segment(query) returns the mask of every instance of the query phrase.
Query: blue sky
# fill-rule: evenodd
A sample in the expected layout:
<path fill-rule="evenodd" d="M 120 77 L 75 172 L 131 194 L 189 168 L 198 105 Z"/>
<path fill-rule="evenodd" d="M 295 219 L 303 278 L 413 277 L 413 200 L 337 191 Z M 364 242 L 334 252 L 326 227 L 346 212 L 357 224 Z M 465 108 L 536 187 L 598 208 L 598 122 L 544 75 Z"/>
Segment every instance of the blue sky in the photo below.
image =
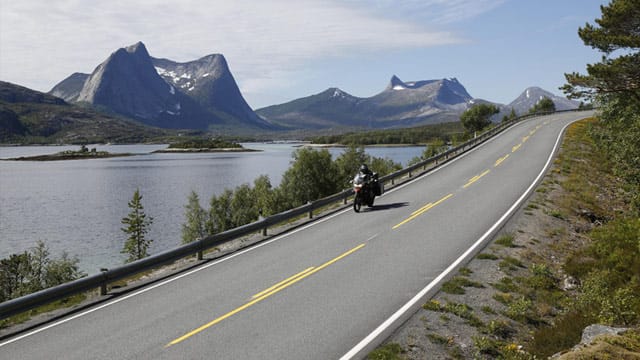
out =
<path fill-rule="evenodd" d="M 115 50 L 142 40 L 152 56 L 187 62 L 212 53 L 224 54 L 245 98 L 253 108 L 258 108 L 321 92 L 330 87 L 338 87 L 354 96 L 367 97 L 382 91 L 393 74 L 406 81 L 456 77 L 473 97 L 507 104 L 529 86 L 539 86 L 559 95 L 565 72 L 585 72 L 585 64 L 599 61 L 600 54 L 584 45 L 577 35 L 577 28 L 600 17 L 600 5 L 606 5 L 608 1 L 584 0 L 290 0 L 186 0 L 169 2 L 164 0 L 113 0 L 100 2 L 84 0 L 0 0 L 0 79 L 46 92 L 73 72 L 89 73 Z"/>

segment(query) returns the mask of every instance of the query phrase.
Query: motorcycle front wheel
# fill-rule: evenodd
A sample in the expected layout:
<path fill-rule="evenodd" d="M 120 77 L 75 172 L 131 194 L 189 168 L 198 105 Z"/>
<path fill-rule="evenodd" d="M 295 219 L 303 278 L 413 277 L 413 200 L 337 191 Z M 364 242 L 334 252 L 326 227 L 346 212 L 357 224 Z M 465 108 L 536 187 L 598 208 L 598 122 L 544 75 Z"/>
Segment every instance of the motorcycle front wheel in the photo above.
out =
<path fill-rule="evenodd" d="M 356 196 L 354 199 L 353 208 L 356 213 L 359 213 L 362 205 L 362 202 L 360 196 L 356 195 Z"/>

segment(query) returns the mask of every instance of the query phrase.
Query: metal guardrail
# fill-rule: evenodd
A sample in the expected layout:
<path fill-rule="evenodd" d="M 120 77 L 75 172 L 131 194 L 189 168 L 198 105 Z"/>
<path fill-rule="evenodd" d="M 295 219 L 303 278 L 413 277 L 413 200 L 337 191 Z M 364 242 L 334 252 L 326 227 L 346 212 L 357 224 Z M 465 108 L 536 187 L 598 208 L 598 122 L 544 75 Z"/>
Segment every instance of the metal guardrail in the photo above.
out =
<path fill-rule="evenodd" d="M 195 254 L 202 261 L 203 252 L 235 239 L 262 231 L 265 236 L 267 228 L 299 217 L 307 213 L 311 219 L 314 210 L 342 200 L 346 204 L 349 196 L 353 195 L 353 189 L 348 189 L 341 192 L 290 210 L 273 215 L 255 222 L 222 232 L 191 243 L 150 256 L 101 273 L 86 277 L 4 302 L 0 304 L 0 319 L 4 319 L 13 315 L 18 314 L 45 304 L 93 289 L 100 288 L 102 296 L 106 294 L 108 284 L 112 283 Z M 391 174 L 381 177 L 380 181 L 394 185 L 397 179 L 410 179 L 416 175 L 420 175 L 436 166 L 470 150 L 511 126 L 521 121 L 532 117 L 550 114 L 549 112 L 521 116 L 492 128 L 476 137 L 466 142 L 437 155 Z M 581 110 L 566 110 L 558 112 L 577 111 Z"/>

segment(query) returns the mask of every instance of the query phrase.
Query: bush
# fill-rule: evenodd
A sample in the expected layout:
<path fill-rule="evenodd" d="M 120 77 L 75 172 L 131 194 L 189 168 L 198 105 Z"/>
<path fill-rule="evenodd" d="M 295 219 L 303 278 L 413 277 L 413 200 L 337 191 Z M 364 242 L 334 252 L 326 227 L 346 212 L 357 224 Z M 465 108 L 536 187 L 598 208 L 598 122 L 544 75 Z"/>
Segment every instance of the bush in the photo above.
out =
<path fill-rule="evenodd" d="M 506 247 L 517 247 L 514 243 L 514 236 L 511 234 L 505 234 L 498 238 L 495 242 L 497 244 Z"/>
<path fill-rule="evenodd" d="M 464 287 L 470 287 L 483 288 L 484 286 L 477 282 L 475 282 L 463 277 L 457 276 L 442 285 L 442 291 L 446 293 L 453 294 L 464 294 L 465 292 Z"/>
<path fill-rule="evenodd" d="M 75 257 L 71 258 L 66 252 L 63 252 L 60 258 L 54 259 L 50 257 L 49 251 L 46 245 L 43 241 L 38 241 L 36 247 L 28 251 L 18 254 L 12 254 L 8 257 L 0 260 L 0 302 L 2 302 L 44 289 L 75 280 L 86 275 L 78 269 L 79 260 Z"/>
<path fill-rule="evenodd" d="M 383 346 L 382 346 L 368 354 L 367 359 L 372 360 L 401 360 L 400 354 L 403 352 L 402 348 L 399 344 L 395 343 L 389 343 Z"/>

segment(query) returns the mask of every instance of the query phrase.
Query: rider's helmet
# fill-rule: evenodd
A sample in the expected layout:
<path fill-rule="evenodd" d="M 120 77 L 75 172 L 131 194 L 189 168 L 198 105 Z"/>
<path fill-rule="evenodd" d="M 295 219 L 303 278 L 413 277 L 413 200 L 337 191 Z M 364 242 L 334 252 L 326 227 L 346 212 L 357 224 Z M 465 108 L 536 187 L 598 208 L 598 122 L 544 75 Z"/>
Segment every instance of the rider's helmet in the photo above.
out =
<path fill-rule="evenodd" d="M 364 174 L 368 174 L 369 172 L 369 170 L 366 164 L 362 164 L 360 167 L 360 172 Z"/>

